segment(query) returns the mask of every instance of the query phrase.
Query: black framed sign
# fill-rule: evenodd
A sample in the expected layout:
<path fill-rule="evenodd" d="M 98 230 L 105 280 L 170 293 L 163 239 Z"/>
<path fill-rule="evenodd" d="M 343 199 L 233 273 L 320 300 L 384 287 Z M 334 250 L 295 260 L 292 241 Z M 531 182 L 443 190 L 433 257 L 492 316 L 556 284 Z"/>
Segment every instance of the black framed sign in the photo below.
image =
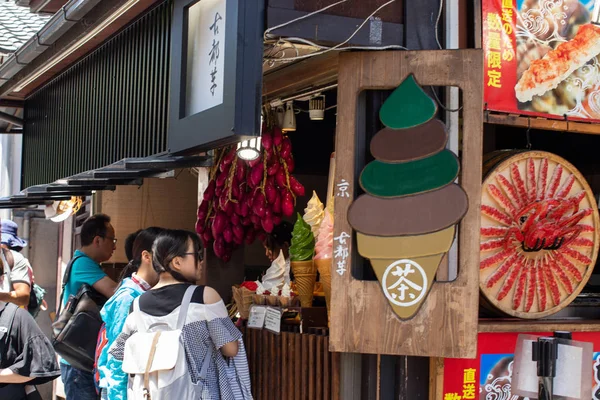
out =
<path fill-rule="evenodd" d="M 173 20 L 171 40 L 171 60 L 170 119 L 168 139 L 168 148 L 170 153 L 182 153 L 212 149 L 243 140 L 260 132 L 260 119 L 262 84 L 262 67 L 264 20 L 264 0 L 174 0 Z"/>

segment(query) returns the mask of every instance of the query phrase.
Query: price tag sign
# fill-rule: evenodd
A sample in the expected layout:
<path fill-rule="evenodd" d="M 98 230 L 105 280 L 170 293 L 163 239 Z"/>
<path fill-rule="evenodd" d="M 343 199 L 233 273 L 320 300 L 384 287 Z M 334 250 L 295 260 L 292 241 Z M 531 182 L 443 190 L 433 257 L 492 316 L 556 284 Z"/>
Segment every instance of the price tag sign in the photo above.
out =
<path fill-rule="evenodd" d="M 267 307 L 265 306 L 259 306 L 255 305 L 251 307 L 247 327 L 255 329 L 262 329 L 265 323 L 265 318 Z"/>
<path fill-rule="evenodd" d="M 279 334 L 281 330 L 281 322 L 282 312 L 280 308 L 271 307 L 267 307 L 266 311 L 265 320 L 265 329 L 275 333 Z"/>

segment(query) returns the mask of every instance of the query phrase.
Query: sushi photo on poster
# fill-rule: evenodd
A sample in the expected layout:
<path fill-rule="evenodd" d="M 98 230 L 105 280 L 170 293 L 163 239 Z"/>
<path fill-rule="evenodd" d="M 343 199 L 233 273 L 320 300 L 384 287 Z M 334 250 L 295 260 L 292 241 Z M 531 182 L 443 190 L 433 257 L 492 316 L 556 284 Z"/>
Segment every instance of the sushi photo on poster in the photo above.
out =
<path fill-rule="evenodd" d="M 483 47 L 485 52 L 484 75 L 485 100 L 488 110 L 533 115 L 561 119 L 600 121 L 600 26 L 595 19 L 594 0 L 482 0 L 482 15 Z"/>

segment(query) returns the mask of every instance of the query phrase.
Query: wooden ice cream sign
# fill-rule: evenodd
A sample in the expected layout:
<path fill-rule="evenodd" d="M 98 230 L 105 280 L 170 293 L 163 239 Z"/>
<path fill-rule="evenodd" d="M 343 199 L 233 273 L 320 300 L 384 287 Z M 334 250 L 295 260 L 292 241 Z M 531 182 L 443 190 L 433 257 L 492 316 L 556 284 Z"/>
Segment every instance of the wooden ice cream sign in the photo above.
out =
<path fill-rule="evenodd" d="M 352 204 L 348 212 L 348 221 L 357 232 L 357 251 L 364 257 L 369 259 L 377 276 L 386 299 L 399 318 L 408 319 L 415 315 L 427 297 L 444 254 L 448 252 L 454 240 L 456 226 L 466 213 L 468 206 L 467 195 L 460 186 L 454 183 L 459 173 L 459 161 L 453 153 L 445 148 L 448 138 L 444 124 L 434 118 L 437 112 L 437 105 L 422 89 L 410 74 L 390 96 L 380 109 L 380 120 L 386 127 L 376 134 L 371 141 L 370 150 L 375 159 L 364 168 L 358 181 L 366 193 L 358 197 Z"/>

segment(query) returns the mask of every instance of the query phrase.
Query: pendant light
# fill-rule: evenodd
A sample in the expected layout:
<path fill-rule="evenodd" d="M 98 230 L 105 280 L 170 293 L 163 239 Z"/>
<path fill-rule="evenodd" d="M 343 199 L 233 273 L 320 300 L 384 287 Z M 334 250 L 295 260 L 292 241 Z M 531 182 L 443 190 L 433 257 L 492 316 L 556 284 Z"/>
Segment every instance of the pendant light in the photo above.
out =
<path fill-rule="evenodd" d="M 325 113 L 325 95 L 319 95 L 309 99 L 309 115 L 311 120 L 323 120 Z"/>
<path fill-rule="evenodd" d="M 239 158 L 243 160 L 250 161 L 254 160 L 258 158 L 260 154 L 261 144 L 261 137 L 255 137 L 251 139 L 242 141 L 238 143 L 237 148 L 237 154 Z"/>
<path fill-rule="evenodd" d="M 236 151 L 238 157 L 243 160 L 250 161 L 257 159 L 260 155 L 261 149 L 261 140 L 263 121 L 263 117 L 261 113 L 260 129 L 259 136 L 254 137 L 252 138 L 238 143 Z"/>
<path fill-rule="evenodd" d="M 283 124 L 281 128 L 283 132 L 291 132 L 296 131 L 296 120 L 293 107 L 293 101 L 288 101 L 286 104 L 286 109 L 284 117 Z"/>
<path fill-rule="evenodd" d="M 82 197 L 73 196 L 70 200 L 62 201 L 56 201 L 51 204 L 46 206 L 45 213 L 46 219 L 50 219 L 54 222 L 62 222 L 68 219 L 72 215 L 77 213 L 81 207 L 83 203 Z"/>

